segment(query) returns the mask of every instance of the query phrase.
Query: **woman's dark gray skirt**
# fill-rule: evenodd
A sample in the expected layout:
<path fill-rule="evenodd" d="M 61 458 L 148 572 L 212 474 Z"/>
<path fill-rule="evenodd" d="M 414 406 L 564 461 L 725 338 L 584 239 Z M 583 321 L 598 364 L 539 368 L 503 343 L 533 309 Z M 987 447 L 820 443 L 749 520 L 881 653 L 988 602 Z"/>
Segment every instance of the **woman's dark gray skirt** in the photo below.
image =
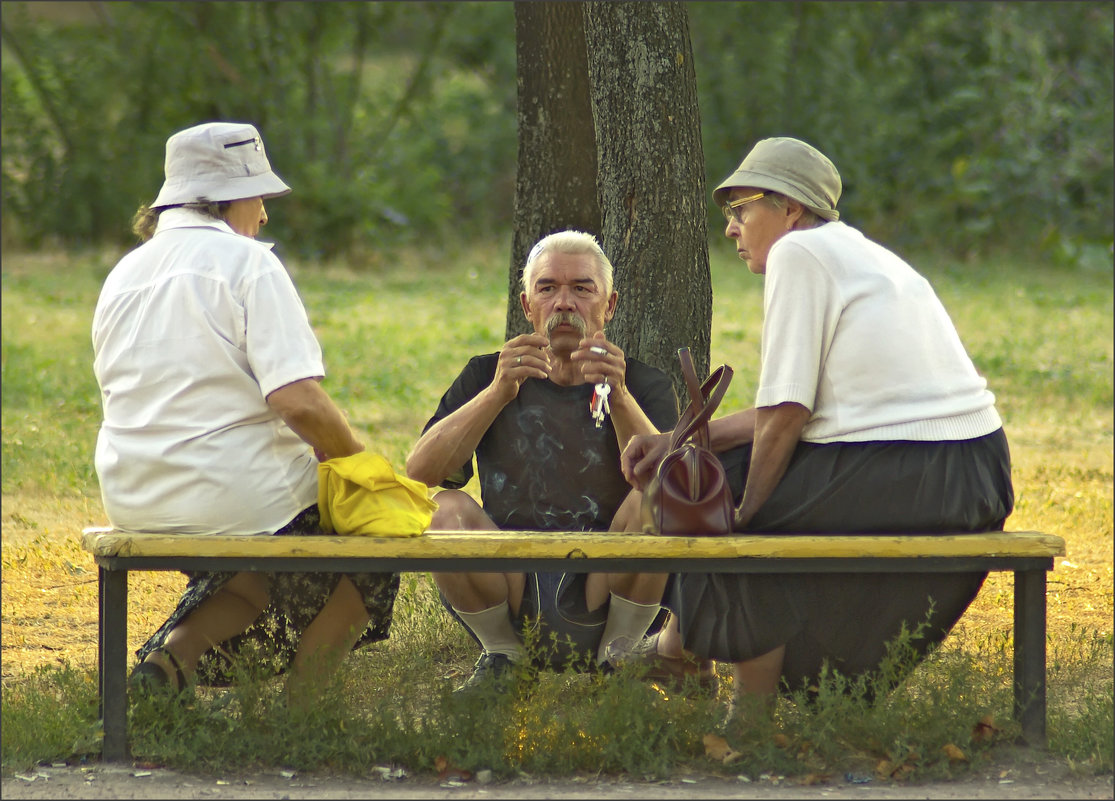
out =
<path fill-rule="evenodd" d="M 785 644 L 783 679 L 791 691 L 816 683 L 825 663 L 846 676 L 858 676 L 878 669 L 887 653 L 887 646 L 905 627 L 910 633 L 927 624 L 913 645 L 918 657 L 944 638 L 980 590 L 987 573 L 943 574 L 825 574 L 679 574 L 670 604 L 679 621 L 684 648 L 704 658 L 733 662 L 751 659 Z M 784 478 L 747 528 L 753 530 L 825 534 L 885 532 L 931 533 L 1001 530 L 1013 507 L 1009 449 L 1002 429 L 971 441 L 798 444 Z M 750 459 L 750 445 L 720 454 L 739 502 Z"/>

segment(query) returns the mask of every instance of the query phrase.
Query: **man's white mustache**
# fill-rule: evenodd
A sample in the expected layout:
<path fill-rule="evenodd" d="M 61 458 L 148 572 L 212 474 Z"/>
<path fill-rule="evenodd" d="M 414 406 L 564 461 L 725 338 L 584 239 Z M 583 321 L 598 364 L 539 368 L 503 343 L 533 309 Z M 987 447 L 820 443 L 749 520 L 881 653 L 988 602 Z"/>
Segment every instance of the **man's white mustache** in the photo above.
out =
<path fill-rule="evenodd" d="M 587 329 L 587 324 L 584 318 L 578 314 L 570 312 L 561 312 L 555 314 L 548 319 L 546 323 L 546 332 L 547 336 L 551 335 L 554 328 L 559 325 L 566 324 L 572 325 L 577 329 L 583 338 Z"/>

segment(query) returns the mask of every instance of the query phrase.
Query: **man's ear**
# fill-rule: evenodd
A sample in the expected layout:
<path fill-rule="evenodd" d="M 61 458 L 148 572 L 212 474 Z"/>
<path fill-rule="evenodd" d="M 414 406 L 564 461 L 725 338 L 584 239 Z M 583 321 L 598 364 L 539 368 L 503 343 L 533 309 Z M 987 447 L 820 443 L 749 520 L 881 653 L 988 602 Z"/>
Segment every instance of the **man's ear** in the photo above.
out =
<path fill-rule="evenodd" d="M 527 298 L 527 294 L 525 291 L 520 293 L 520 301 L 521 305 L 524 315 L 529 322 L 530 319 L 530 306 Z"/>
<path fill-rule="evenodd" d="M 610 322 L 614 315 L 618 302 L 618 292 L 613 291 L 608 300 L 608 304 L 605 310 L 604 317 L 605 322 Z"/>

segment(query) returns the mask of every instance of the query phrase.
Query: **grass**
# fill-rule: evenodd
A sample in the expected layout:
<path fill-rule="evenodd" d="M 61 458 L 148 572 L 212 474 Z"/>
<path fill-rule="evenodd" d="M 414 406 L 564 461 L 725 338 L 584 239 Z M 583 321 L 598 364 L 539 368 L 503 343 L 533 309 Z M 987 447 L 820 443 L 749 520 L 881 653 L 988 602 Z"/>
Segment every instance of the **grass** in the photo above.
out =
<path fill-rule="evenodd" d="M 1017 733 L 1010 712 L 1012 577 L 994 573 L 944 646 L 878 704 L 842 690 L 835 675 L 813 703 L 797 697 L 780 701 L 774 719 L 743 732 L 721 732 L 717 726 L 729 688 L 724 672 L 719 698 L 678 698 L 625 673 L 605 681 L 582 673 L 544 674 L 529 695 L 461 704 L 446 692 L 467 674 L 476 655 L 471 642 L 440 608 L 427 575 L 405 574 L 391 639 L 354 654 L 310 714 L 285 709 L 277 681 L 249 681 L 229 690 L 201 690 L 188 705 L 137 704 L 130 734 L 138 759 L 177 767 L 210 770 L 273 766 L 302 770 L 326 768 L 365 774 L 375 765 L 403 765 L 411 772 L 492 770 L 497 775 L 599 772 L 654 778 L 688 770 L 735 775 L 783 774 L 807 783 L 853 771 L 892 781 L 952 776 L 986 759 Z M 1112 772 L 1112 275 L 1062 269 L 1006 257 L 963 263 L 927 256 L 915 260 L 949 308 L 971 355 L 995 392 L 1012 447 L 1017 507 L 1007 527 L 1044 530 L 1065 537 L 1068 551 L 1049 576 L 1049 749 L 1083 772 Z M 5 253 L 3 261 L 3 450 L 2 663 L 3 772 L 9 774 L 40 762 L 96 757 L 100 750 L 96 717 L 96 569 L 77 541 L 82 526 L 105 523 L 91 462 L 100 406 L 91 370 L 90 322 L 97 291 L 118 253 Z M 372 446 L 398 467 L 441 394 L 469 355 L 498 348 L 504 328 L 507 249 L 491 242 L 398 253 L 357 274 L 338 266 L 290 266 L 325 350 L 328 388 Z M 731 363 L 737 373 L 723 409 L 749 406 L 756 386 L 762 284 L 715 242 L 712 364 Z M 131 573 L 129 647 L 136 648 L 174 607 L 185 580 L 174 573 Z"/>

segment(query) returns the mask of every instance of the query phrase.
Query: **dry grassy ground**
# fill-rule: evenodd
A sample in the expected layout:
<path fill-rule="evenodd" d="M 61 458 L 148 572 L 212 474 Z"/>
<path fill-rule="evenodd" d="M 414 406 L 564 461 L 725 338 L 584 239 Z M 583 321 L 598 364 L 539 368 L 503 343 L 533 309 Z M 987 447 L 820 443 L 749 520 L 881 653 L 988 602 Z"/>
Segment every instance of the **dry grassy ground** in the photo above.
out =
<path fill-rule="evenodd" d="M 1111 639 L 1113 596 L 1112 511 L 1112 410 L 1099 389 L 1110 388 L 1110 349 L 1110 320 L 1083 316 L 1084 301 L 1059 296 L 1061 284 L 1029 277 L 1023 305 L 999 316 L 1011 316 L 1015 327 L 1000 331 L 984 311 L 1005 294 L 1002 287 L 958 286 L 950 300 L 966 337 L 971 336 L 982 360 L 1000 371 L 990 377 L 1000 403 L 1012 449 L 1016 507 L 1007 528 L 1055 533 L 1066 538 L 1067 552 L 1048 576 L 1050 703 L 1072 704 L 1073 682 L 1059 682 L 1058 662 L 1082 662 L 1090 638 Z M 33 276 L 59 267 L 30 259 L 19 272 L 6 259 L 4 305 L 5 381 L 5 460 L 25 459 L 5 475 L 0 535 L 2 567 L 2 681 L 5 686 L 40 667 L 66 664 L 92 672 L 97 662 L 97 567 L 79 545 L 82 527 L 108 524 L 98 498 L 80 495 L 95 483 L 71 478 L 89 460 L 74 448 L 46 446 L 87 437 L 89 422 L 55 430 L 80 398 L 66 375 L 85 370 L 90 278 L 76 271 L 69 281 L 7 283 L 16 276 Z M 1072 784 L 1061 763 L 1044 758 L 1032 763 L 1008 754 L 1009 763 L 970 779 L 975 783 L 931 789 L 871 786 L 871 793 L 880 797 L 984 798 L 1111 797 L 1111 774 Z M 160 784 L 100 769 L 92 782 L 76 768 L 61 769 L 49 780 L 4 779 L 4 797 L 155 797 L 198 797 L 213 793 L 211 780 L 170 775 Z M 636 791 L 624 781 L 603 785 L 573 779 L 541 789 L 528 784 L 510 788 L 453 788 L 453 795 L 500 797 L 622 797 L 626 793 L 682 798 L 740 795 L 799 797 L 802 789 L 714 784 L 701 777 L 698 784 L 647 785 Z M 992 574 L 947 643 L 975 655 L 1011 648 L 1013 586 L 1010 574 Z M 761 296 L 739 284 L 718 292 L 712 360 L 743 367 L 754 361 L 756 319 Z M 129 649 L 137 648 L 175 606 L 186 579 L 175 572 L 129 574 Z M 295 794 L 308 797 L 431 797 L 439 788 L 428 783 L 391 789 L 371 781 L 359 786 L 308 779 L 298 785 L 281 782 L 223 785 L 215 793 L 249 799 Z M 349 389 L 346 406 L 396 461 L 430 410 L 397 403 L 387 410 Z M 384 284 L 361 300 L 369 309 L 359 317 L 389 327 L 348 330 L 334 320 L 322 330 L 327 353 L 342 353 L 347 342 L 393 342 L 400 336 L 391 313 L 413 289 Z M 433 399 L 443 387 L 423 371 L 364 375 L 370 368 L 359 349 L 338 359 L 332 386 L 397 385 Z M 469 303 L 492 317 L 440 358 L 454 366 L 502 326 L 502 312 L 482 291 Z M 16 348 L 50 330 L 70 352 L 68 372 L 52 378 L 54 352 L 27 360 Z M 323 318 L 331 293 L 361 288 L 350 276 L 304 281 L 313 319 Z M 736 405 L 753 396 L 754 376 L 739 367 L 731 398 Z M 825 785 L 816 797 L 849 797 L 869 788 Z M 39 406 L 16 404 L 17 388 L 31 398 L 53 381 Z M 1085 307 L 1109 315 L 1110 289 L 1097 303 L 1089 296 Z M 407 650 L 410 627 L 402 626 L 388 647 Z M 1077 402 L 1073 381 L 1077 375 L 1092 395 Z M 418 331 L 432 327 L 438 308 L 427 308 Z M 1109 684 L 1111 661 L 1091 660 Z M 426 349 L 450 341 L 439 335 L 415 345 Z M 1063 314 L 1053 315 L 1043 303 L 1066 307 Z M 722 281 L 744 281 L 719 269 Z M 10 478 L 29 474 L 26 485 Z"/>

